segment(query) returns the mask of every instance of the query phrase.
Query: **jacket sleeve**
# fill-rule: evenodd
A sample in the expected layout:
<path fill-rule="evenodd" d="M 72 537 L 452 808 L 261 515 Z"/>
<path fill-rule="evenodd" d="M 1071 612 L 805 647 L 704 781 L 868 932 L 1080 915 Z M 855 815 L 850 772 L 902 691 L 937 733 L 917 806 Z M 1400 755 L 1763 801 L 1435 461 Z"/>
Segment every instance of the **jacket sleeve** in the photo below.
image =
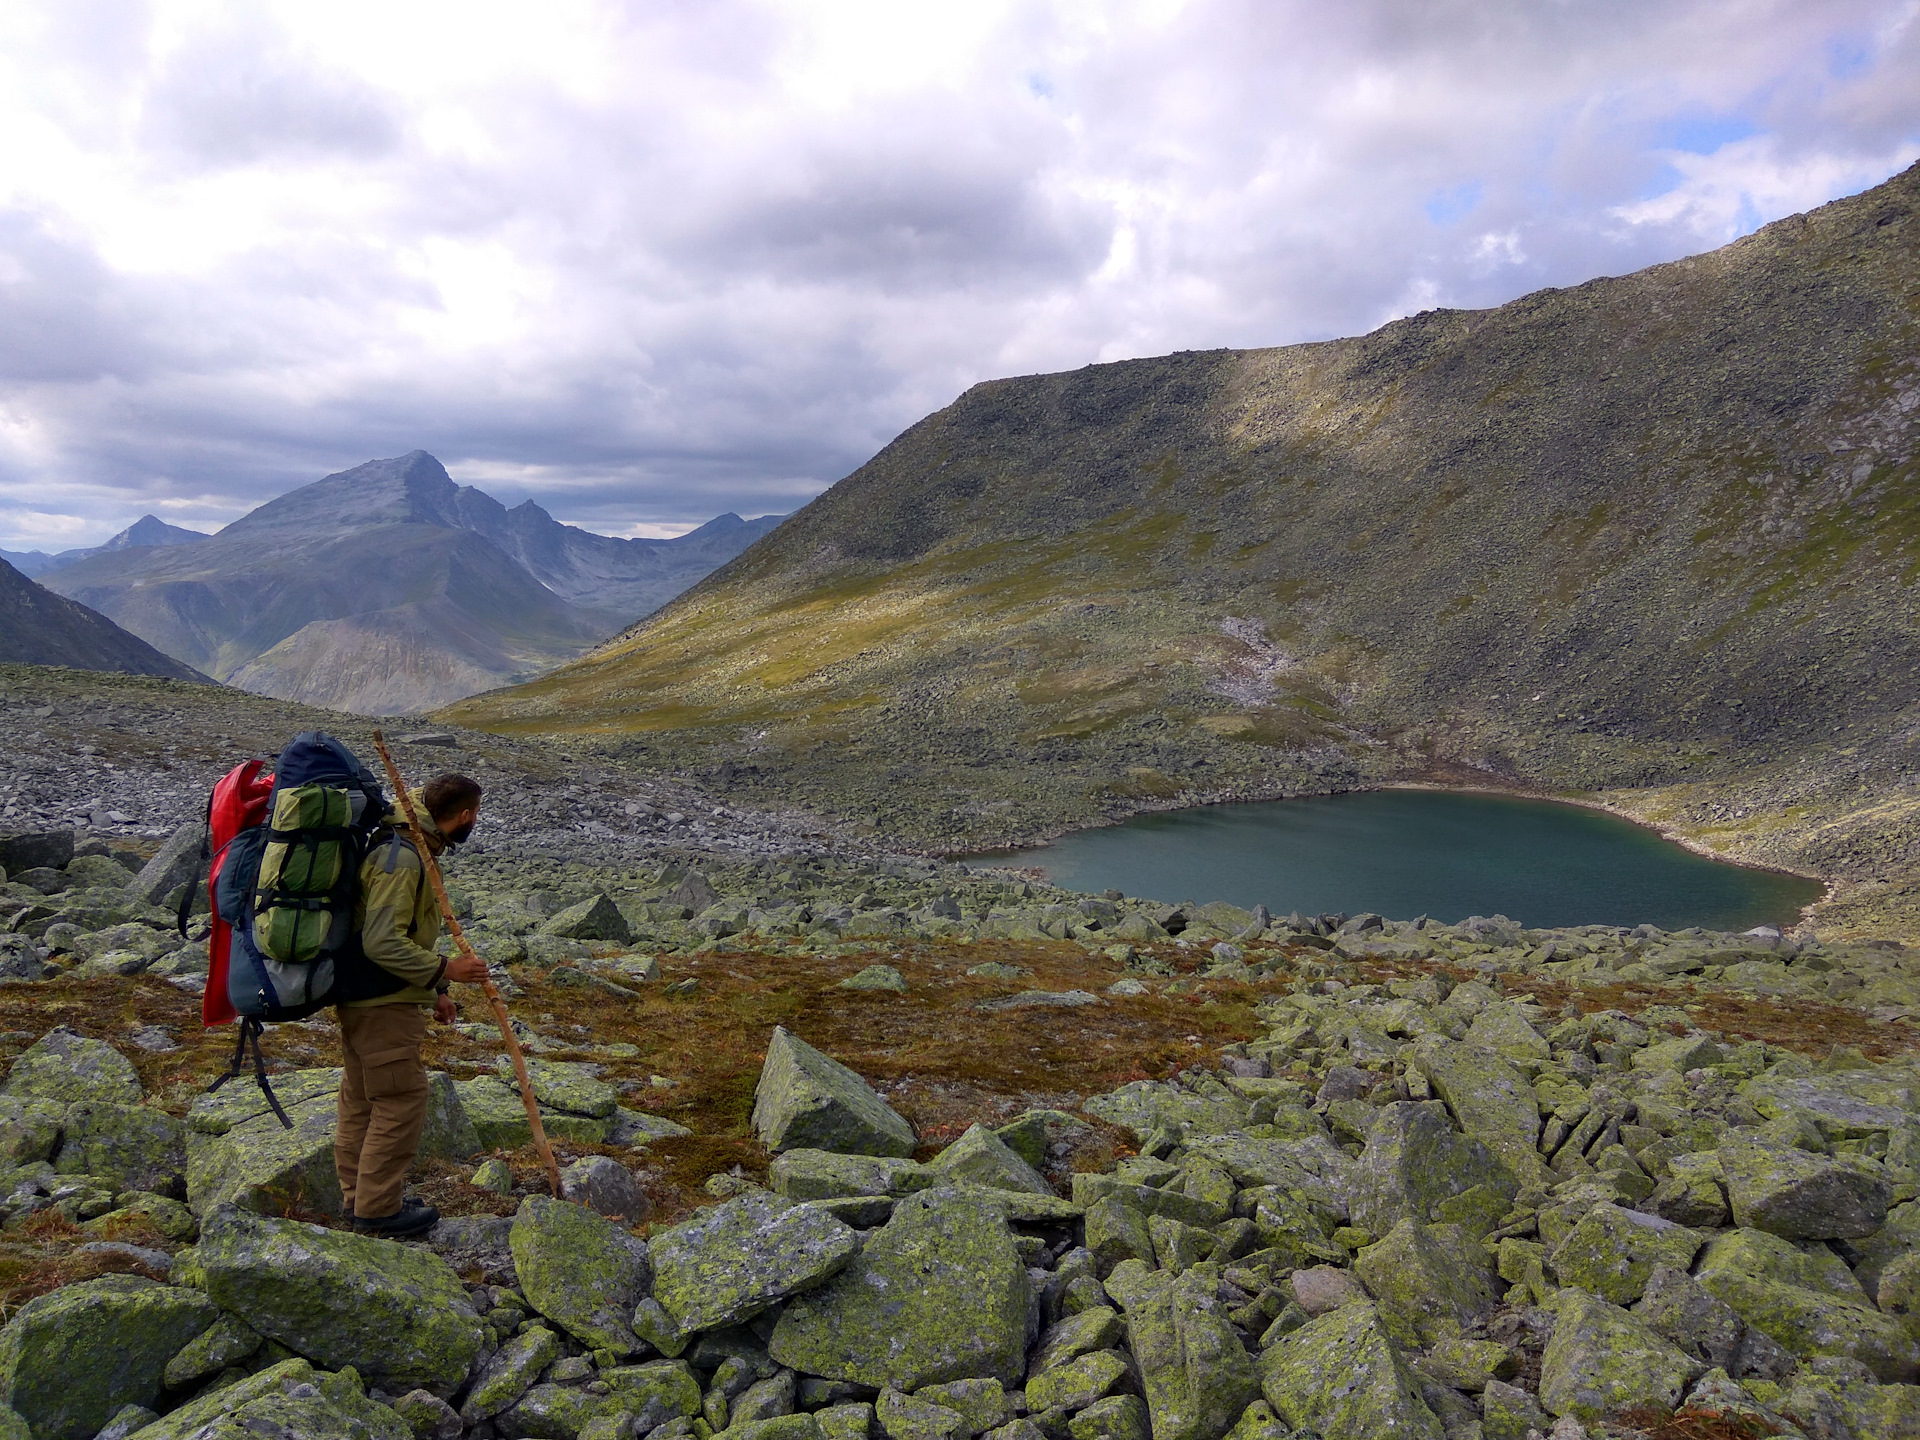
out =
<path fill-rule="evenodd" d="M 424 876 L 420 860 L 409 845 L 380 846 L 366 861 L 361 874 L 365 915 L 361 942 L 367 958 L 402 981 L 429 989 L 443 971 L 445 960 L 409 939 L 408 930 Z"/>

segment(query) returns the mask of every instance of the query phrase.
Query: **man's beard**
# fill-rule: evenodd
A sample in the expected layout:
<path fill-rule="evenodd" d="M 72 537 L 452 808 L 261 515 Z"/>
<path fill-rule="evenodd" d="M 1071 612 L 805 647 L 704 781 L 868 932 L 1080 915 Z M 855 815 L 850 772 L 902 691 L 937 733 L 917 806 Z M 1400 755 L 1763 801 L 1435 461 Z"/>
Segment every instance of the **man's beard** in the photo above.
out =
<path fill-rule="evenodd" d="M 443 838 L 451 845 L 458 845 L 463 844 L 470 838 L 476 822 L 470 821 L 445 833 Z"/>

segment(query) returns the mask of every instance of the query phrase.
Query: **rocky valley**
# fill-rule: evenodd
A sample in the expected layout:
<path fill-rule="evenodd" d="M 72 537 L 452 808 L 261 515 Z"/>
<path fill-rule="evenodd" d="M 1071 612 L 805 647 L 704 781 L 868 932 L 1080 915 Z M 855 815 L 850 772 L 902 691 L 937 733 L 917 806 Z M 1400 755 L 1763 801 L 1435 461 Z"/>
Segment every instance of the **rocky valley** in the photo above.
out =
<path fill-rule="evenodd" d="M 390 728 L 410 778 L 457 766 L 487 786 L 483 830 L 447 864 L 454 904 L 509 1000 L 565 1188 L 551 1196 L 484 1003 L 428 1040 L 433 1102 L 413 1184 L 445 1217 L 418 1243 L 345 1231 L 332 1159 L 337 1040 L 331 1014 L 272 1028 L 267 1044 L 286 1129 L 248 1078 L 205 1092 L 228 1059 L 230 1031 L 200 1029 L 206 920 L 175 928 L 207 784 L 235 760 L 321 721 L 365 751 L 370 722 L 202 684 L 16 665 L 0 668 L 0 752 L 7 756 L 0 887 L 0 1433 L 21 1436 L 748 1440 L 1321 1440 L 1796 1436 L 1893 1440 L 1920 1420 L 1920 955 L 1894 941 L 1593 926 L 1539 931 L 1496 915 L 1450 924 L 1072 894 L 1030 876 L 893 850 L 831 817 L 737 805 L 688 775 L 623 768 L 566 739 Z"/>

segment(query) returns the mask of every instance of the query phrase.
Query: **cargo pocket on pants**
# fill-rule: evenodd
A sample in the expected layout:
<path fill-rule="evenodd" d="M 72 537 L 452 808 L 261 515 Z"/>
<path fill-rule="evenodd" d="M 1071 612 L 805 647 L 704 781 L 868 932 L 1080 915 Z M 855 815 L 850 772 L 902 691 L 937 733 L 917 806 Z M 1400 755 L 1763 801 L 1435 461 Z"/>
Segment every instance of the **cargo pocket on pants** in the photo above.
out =
<path fill-rule="evenodd" d="M 407 1094 L 425 1088 L 424 1064 L 416 1050 L 410 1046 L 372 1052 L 360 1057 L 364 1092 L 369 1099 L 384 1098 Z"/>

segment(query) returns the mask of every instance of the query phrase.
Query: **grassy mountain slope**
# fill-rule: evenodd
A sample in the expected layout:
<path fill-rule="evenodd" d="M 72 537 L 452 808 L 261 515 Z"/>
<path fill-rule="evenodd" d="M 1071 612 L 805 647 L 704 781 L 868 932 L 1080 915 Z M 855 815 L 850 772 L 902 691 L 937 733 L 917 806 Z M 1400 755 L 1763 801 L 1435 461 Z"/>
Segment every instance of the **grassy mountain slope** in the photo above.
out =
<path fill-rule="evenodd" d="M 598 733 L 635 753 L 701 766 L 732 787 L 856 815 L 927 846 L 955 848 L 1088 822 L 1151 804 L 1329 789 L 1395 778 L 1484 779 L 1600 798 L 1727 853 L 1840 878 L 1828 924 L 1920 931 L 1920 484 L 1913 458 L 1920 405 L 1920 168 L 1856 197 L 1780 222 L 1717 252 L 1476 312 L 1426 312 L 1357 339 L 1263 351 L 1187 354 L 976 385 L 659 615 L 550 677 L 452 707 L 467 725 Z"/>
<path fill-rule="evenodd" d="M 0 662 L 66 666 L 79 669 L 159 676 L 173 679 L 203 681 L 208 677 L 153 648 L 94 610 L 50 591 L 0 559 Z"/>

